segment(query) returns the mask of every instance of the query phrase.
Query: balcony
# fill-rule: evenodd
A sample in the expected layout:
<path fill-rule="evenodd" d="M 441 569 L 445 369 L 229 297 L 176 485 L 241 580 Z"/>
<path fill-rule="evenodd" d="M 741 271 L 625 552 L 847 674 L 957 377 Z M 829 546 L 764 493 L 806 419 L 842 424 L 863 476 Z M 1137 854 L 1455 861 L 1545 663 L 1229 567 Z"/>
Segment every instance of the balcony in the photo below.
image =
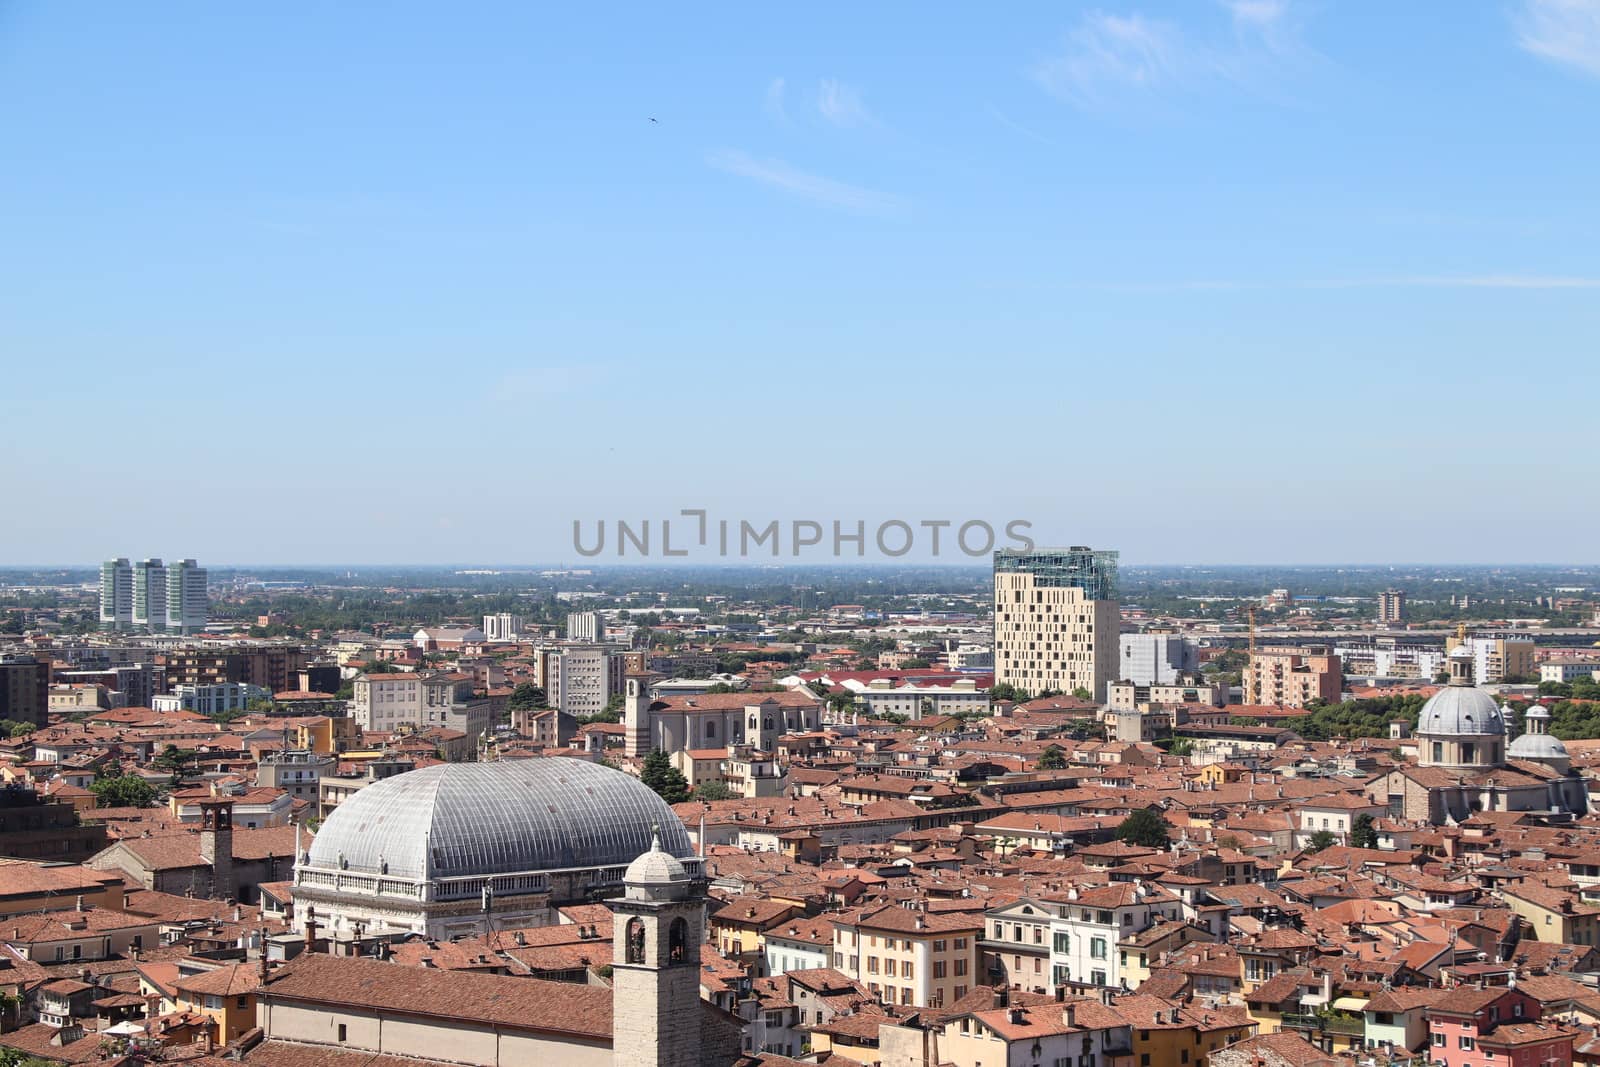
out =
<path fill-rule="evenodd" d="M 1365 1034 L 1365 1022 L 1363 1016 L 1339 1012 L 1326 1014 L 1310 1013 L 1285 1013 L 1282 1017 L 1282 1024 L 1285 1028 L 1315 1032 L 1359 1037 Z"/>

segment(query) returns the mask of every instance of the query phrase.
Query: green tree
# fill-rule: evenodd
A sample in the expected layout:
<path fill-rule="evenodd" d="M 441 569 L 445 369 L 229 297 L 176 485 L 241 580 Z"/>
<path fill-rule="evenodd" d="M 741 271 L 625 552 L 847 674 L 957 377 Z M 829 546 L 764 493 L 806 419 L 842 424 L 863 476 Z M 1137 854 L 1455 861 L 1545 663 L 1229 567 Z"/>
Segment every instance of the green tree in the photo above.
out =
<path fill-rule="evenodd" d="M 1143 808 L 1134 811 L 1117 827 L 1116 836 L 1118 840 L 1141 847 L 1164 849 L 1169 844 L 1170 838 L 1168 825 L 1163 817 L 1151 808 Z"/>
<path fill-rule="evenodd" d="M 1353 822 L 1349 840 L 1352 847 L 1366 849 L 1376 849 L 1378 845 L 1378 837 L 1372 817 L 1366 814 L 1361 814 L 1356 817 Z"/>
<path fill-rule="evenodd" d="M 140 808 L 149 806 L 156 798 L 156 791 L 148 782 L 136 776 L 124 775 L 93 782 L 90 788 L 97 795 L 99 807 L 129 807 Z"/>
<path fill-rule="evenodd" d="M 1193 754 L 1194 744 L 1191 738 L 1179 737 L 1173 740 L 1168 750 L 1171 755 L 1185 758 Z"/>
<path fill-rule="evenodd" d="M 687 781 L 681 772 L 673 766 L 665 752 L 657 747 L 645 759 L 641 773 L 642 782 L 671 805 L 688 800 L 689 790 Z"/>
<path fill-rule="evenodd" d="M 708 780 L 695 787 L 693 795 L 694 799 L 710 801 L 725 800 L 729 799 L 734 795 L 727 785 L 720 780 Z"/>
<path fill-rule="evenodd" d="M 161 753 L 152 760 L 152 767 L 174 773 L 182 771 L 194 756 L 194 752 L 190 750 L 180 749 L 174 744 L 168 744 Z"/>
<path fill-rule="evenodd" d="M 1305 848 L 1306 853 L 1316 853 L 1326 849 L 1336 844 L 1338 839 L 1332 831 L 1326 830 L 1317 830 L 1311 835 Z"/>
<path fill-rule="evenodd" d="M 1077 699 L 1082 700 L 1092 700 L 1092 694 L 1090 690 L 1080 686 L 1072 690 L 1071 695 Z"/>
<path fill-rule="evenodd" d="M 1059 770 L 1067 767 L 1067 762 L 1064 752 L 1059 746 L 1052 744 L 1044 750 L 1037 763 L 1037 769 L 1042 770 Z"/>
<path fill-rule="evenodd" d="M 516 686 L 508 699 L 507 705 L 510 711 L 523 711 L 547 706 L 547 695 L 544 689 L 530 682 L 523 682 Z"/>

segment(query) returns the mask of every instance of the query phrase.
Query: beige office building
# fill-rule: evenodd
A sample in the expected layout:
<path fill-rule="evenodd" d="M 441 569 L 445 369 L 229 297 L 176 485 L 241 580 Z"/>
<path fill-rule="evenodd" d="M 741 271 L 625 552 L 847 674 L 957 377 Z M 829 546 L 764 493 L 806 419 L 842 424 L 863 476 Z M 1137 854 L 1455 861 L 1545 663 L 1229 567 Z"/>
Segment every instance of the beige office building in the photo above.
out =
<path fill-rule="evenodd" d="M 1068 693 L 1086 689 L 1096 701 L 1105 699 L 1107 686 L 1118 677 L 1120 656 L 1119 643 L 1120 611 L 1115 591 L 1117 553 L 1076 546 L 1065 549 L 1039 549 L 1029 552 L 1000 550 L 994 558 L 994 643 L 995 681 L 1035 694 L 1050 690 Z"/>

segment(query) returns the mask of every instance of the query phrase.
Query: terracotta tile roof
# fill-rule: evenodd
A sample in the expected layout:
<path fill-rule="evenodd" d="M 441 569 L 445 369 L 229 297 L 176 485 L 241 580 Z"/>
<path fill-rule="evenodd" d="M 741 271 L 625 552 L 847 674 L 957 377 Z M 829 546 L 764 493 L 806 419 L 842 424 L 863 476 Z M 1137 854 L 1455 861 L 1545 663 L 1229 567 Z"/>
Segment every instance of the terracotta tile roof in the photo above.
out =
<path fill-rule="evenodd" d="M 524 978 L 407 967 L 373 960 L 304 954 L 271 975 L 262 995 L 332 1005 L 343 1005 L 446 1019 L 464 1018 L 511 1028 L 576 1035 L 601 1042 L 612 1036 L 612 993 L 610 989 Z"/>

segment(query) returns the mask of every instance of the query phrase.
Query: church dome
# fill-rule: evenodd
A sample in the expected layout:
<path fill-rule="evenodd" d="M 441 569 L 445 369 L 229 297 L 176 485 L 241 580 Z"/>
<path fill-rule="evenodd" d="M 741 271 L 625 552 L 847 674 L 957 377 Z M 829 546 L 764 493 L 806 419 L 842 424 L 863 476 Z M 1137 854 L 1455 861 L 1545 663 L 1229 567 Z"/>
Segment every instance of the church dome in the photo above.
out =
<path fill-rule="evenodd" d="M 1452 684 L 1441 689 L 1425 703 L 1420 712 L 1416 733 L 1420 735 L 1469 736 L 1504 736 L 1506 732 L 1505 722 L 1500 708 L 1489 694 L 1473 686 Z"/>
<path fill-rule="evenodd" d="M 1569 760 L 1569 755 L 1562 741 L 1554 736 L 1547 734 L 1526 733 L 1512 741 L 1507 750 L 1507 758 L 1513 759 L 1541 761 Z"/>
<path fill-rule="evenodd" d="M 694 856 L 687 829 L 658 794 L 629 774 L 566 756 L 479 763 L 446 764 L 400 774 L 365 787 L 337 807 L 313 839 L 306 862 L 308 867 L 420 880 L 469 877 L 575 868 L 624 867 L 651 849 L 656 831 L 666 858 Z"/>

